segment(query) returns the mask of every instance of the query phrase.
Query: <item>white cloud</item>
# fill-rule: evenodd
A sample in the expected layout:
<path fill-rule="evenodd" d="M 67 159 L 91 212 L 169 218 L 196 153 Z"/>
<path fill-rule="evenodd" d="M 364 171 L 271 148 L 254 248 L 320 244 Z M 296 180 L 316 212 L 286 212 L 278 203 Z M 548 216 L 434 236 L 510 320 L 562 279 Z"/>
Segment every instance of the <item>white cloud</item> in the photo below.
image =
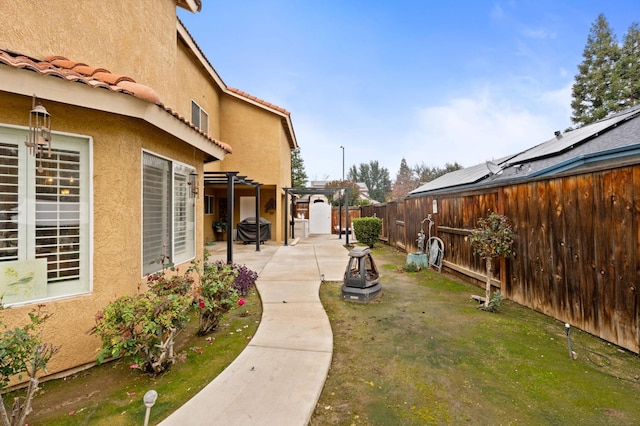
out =
<path fill-rule="evenodd" d="M 466 167 L 513 154 L 552 138 L 554 130 L 563 130 L 568 125 L 570 86 L 558 90 L 539 93 L 523 102 L 519 99 L 512 99 L 503 92 L 496 92 L 486 88 L 467 97 L 453 98 L 440 105 L 420 109 L 415 116 L 414 128 L 405 137 L 405 150 L 416 154 L 407 156 L 410 166 L 422 162 L 428 165 L 441 167 L 448 163 L 458 162 Z M 415 159 L 412 163 L 409 158 Z"/>
<path fill-rule="evenodd" d="M 555 39 L 557 35 L 556 32 L 551 31 L 543 28 L 531 29 L 533 28 L 527 28 L 522 31 L 522 35 L 528 38 L 539 39 Z"/>

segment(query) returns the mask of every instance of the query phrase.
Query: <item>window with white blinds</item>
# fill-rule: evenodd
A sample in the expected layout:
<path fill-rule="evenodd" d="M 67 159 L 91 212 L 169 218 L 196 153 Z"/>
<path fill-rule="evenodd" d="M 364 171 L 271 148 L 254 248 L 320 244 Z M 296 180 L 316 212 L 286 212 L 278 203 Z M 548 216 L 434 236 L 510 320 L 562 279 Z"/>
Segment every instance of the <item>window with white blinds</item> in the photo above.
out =
<path fill-rule="evenodd" d="M 90 139 L 63 135 L 55 135 L 50 157 L 47 153 L 36 158 L 29 154 L 24 144 L 26 131 L 19 129 L 0 127 L 0 278 L 0 294 L 4 294 L 4 304 L 23 303 L 90 292 L 90 172 Z"/>
<path fill-rule="evenodd" d="M 35 180 L 36 214 L 36 227 L 35 242 L 36 258 L 46 258 L 48 266 L 48 282 L 55 282 L 80 278 L 80 244 L 81 230 L 80 193 L 81 187 L 80 172 L 80 152 L 53 148 L 51 158 L 46 157 L 38 163 L 42 168 L 42 173 L 36 173 Z"/>
<path fill-rule="evenodd" d="M 143 152 L 143 274 L 146 275 L 160 271 L 163 263 L 168 264 L 175 264 L 187 261 L 195 257 L 195 200 L 190 196 L 189 175 L 195 169 L 149 153 Z"/>
<path fill-rule="evenodd" d="M 7 142 L 8 135 L 2 134 L 4 141 L 0 141 L 0 261 L 12 261 L 18 259 L 19 234 L 18 228 L 19 184 L 19 166 L 18 145 Z"/>

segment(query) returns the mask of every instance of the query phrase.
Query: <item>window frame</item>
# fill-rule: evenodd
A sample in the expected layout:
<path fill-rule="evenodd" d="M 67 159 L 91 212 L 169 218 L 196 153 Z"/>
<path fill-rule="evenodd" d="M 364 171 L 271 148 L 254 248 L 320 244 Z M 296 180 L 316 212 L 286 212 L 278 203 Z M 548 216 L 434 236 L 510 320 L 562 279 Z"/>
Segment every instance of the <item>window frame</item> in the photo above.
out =
<path fill-rule="evenodd" d="M 93 179 L 93 137 L 63 132 L 53 132 L 52 143 L 53 161 L 45 153 L 42 162 L 50 176 L 53 191 L 43 191 L 43 175 L 36 171 L 40 160 L 30 154 L 24 143 L 29 128 L 1 123 L 0 128 L 0 143 L 6 146 L 15 145 L 17 150 L 17 203 L 19 207 L 16 217 L 17 251 L 15 258 L 0 261 L 3 272 L 14 268 L 19 274 L 27 272 L 35 277 L 32 297 L 16 298 L 7 297 L 4 301 L 5 306 L 20 306 L 73 297 L 93 293 Z M 77 157 L 77 170 L 73 166 L 72 157 Z M 73 220 L 77 220 L 77 224 L 68 227 Z M 53 251 L 43 252 L 48 246 Z M 46 281 L 43 286 L 38 276 Z M 65 279 L 65 270 L 71 273 Z M 50 234 L 46 237 L 48 227 Z"/>
<path fill-rule="evenodd" d="M 197 170 L 192 166 L 172 159 L 143 148 L 141 162 L 141 267 L 142 277 L 162 271 L 162 258 L 168 264 L 181 264 L 192 260 L 196 258 L 197 229 L 196 198 L 192 196 L 188 183 L 191 173 Z M 166 182 L 161 182 L 161 185 L 169 185 L 160 189 L 162 193 L 168 196 L 168 200 L 161 201 L 161 208 L 165 210 L 159 213 L 161 217 L 160 221 L 167 224 L 168 230 L 162 237 L 166 237 L 168 241 L 163 241 L 155 246 L 151 245 L 154 235 L 148 233 L 145 223 L 145 216 L 149 219 L 154 212 L 145 208 L 150 204 L 145 205 L 145 194 L 149 194 L 150 190 L 145 183 L 146 159 L 152 160 L 160 164 L 166 164 L 170 173 L 170 179 Z M 184 235 L 184 250 L 178 251 L 181 231 Z M 149 184 L 157 183 L 156 179 Z M 186 219 L 181 220 L 183 213 Z M 176 176 L 182 178 L 177 180 Z"/>
<path fill-rule="evenodd" d="M 209 115 L 196 101 L 192 100 L 191 103 L 191 122 L 198 128 L 205 133 L 209 133 Z"/>
<path fill-rule="evenodd" d="M 215 213 L 215 196 L 205 194 L 204 197 L 204 214 L 207 215 L 214 215 Z"/>

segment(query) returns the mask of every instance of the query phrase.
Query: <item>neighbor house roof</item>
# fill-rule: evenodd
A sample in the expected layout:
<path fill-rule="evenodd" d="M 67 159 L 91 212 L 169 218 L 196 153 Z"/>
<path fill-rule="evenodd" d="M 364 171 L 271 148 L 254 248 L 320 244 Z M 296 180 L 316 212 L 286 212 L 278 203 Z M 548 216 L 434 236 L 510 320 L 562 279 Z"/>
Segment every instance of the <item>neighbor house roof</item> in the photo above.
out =
<path fill-rule="evenodd" d="M 409 195 L 411 195 L 439 189 L 455 187 L 472 184 L 481 181 L 490 176 L 492 172 L 490 168 L 494 164 L 498 166 L 511 157 L 504 157 L 504 158 L 491 162 L 487 162 L 453 171 L 428 182 L 409 192 Z"/>
<path fill-rule="evenodd" d="M 107 69 L 74 61 L 62 56 L 50 56 L 41 60 L 7 50 L 0 49 L 0 64 L 7 65 L 10 69 L 32 71 L 35 75 L 43 77 L 55 77 L 57 81 L 47 80 L 52 84 L 60 81 L 78 84 L 95 89 L 105 89 L 109 92 L 133 97 L 152 105 L 165 114 L 160 116 L 152 111 L 129 110 L 112 107 L 95 103 L 97 96 L 83 96 L 72 99 L 72 95 L 66 90 L 52 90 L 49 96 L 42 90 L 37 90 L 39 98 L 92 108 L 125 115 L 136 116 L 157 125 L 164 130 L 186 141 L 190 141 L 189 132 L 176 127 L 175 123 L 179 122 L 181 126 L 187 128 L 198 137 L 206 140 L 206 142 L 193 140 L 193 145 L 217 158 L 222 159 L 225 153 L 233 152 L 231 147 L 227 144 L 211 137 L 171 108 L 163 104 L 159 96 L 151 87 L 138 83 L 130 77 L 112 73 Z M 0 90 L 29 96 L 33 96 L 34 88 L 29 84 L 19 84 L 7 74 L 4 78 L 0 78 Z M 219 148 L 213 150 L 207 147 L 207 142 Z M 159 123 L 155 120 L 165 121 L 168 119 L 174 123 Z M 33 75 L 23 74 L 19 77 L 32 77 Z M 92 95 L 98 95 L 97 91 Z M 5 70 L 3 66 L 0 71 Z"/>
<path fill-rule="evenodd" d="M 607 117 L 592 124 L 565 133 L 557 132 L 553 138 L 519 153 L 491 162 L 484 163 L 449 173 L 410 192 L 409 196 L 418 196 L 428 192 L 444 191 L 465 188 L 473 188 L 497 183 L 552 175 L 570 170 L 576 171 L 584 169 L 595 164 L 615 164 L 623 161 L 640 159 L 640 105 Z"/>

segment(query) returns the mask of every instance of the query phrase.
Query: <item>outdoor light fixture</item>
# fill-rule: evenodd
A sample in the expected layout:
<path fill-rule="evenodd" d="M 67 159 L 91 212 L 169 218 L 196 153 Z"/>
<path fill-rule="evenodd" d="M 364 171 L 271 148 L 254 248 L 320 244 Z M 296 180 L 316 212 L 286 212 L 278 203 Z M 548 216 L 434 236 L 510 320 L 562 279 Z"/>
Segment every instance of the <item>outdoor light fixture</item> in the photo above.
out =
<path fill-rule="evenodd" d="M 199 192 L 198 179 L 198 175 L 195 171 L 190 174 L 188 185 L 189 185 L 191 190 L 190 191 L 191 196 L 195 198 L 197 197 Z"/>
<path fill-rule="evenodd" d="M 32 108 L 30 112 L 29 123 L 29 128 L 27 138 L 25 144 L 29 149 L 29 153 L 37 158 L 39 154 L 41 160 L 45 147 L 46 147 L 49 159 L 51 156 L 51 116 L 43 105 L 39 103 L 36 106 L 36 96 L 33 94 L 32 103 Z M 41 161 L 38 167 L 38 172 L 42 173 L 43 169 Z"/>
<path fill-rule="evenodd" d="M 570 359 L 574 360 L 577 358 L 576 354 L 573 350 L 571 338 L 571 327 L 569 323 L 566 323 L 565 326 L 567 338 L 568 346 L 569 353 Z"/>
<path fill-rule="evenodd" d="M 144 426 L 148 425 L 150 415 L 150 411 L 157 399 L 158 395 L 157 391 L 153 390 L 148 390 L 145 394 L 143 398 L 143 402 L 146 408 L 146 412 L 145 417 Z"/>

